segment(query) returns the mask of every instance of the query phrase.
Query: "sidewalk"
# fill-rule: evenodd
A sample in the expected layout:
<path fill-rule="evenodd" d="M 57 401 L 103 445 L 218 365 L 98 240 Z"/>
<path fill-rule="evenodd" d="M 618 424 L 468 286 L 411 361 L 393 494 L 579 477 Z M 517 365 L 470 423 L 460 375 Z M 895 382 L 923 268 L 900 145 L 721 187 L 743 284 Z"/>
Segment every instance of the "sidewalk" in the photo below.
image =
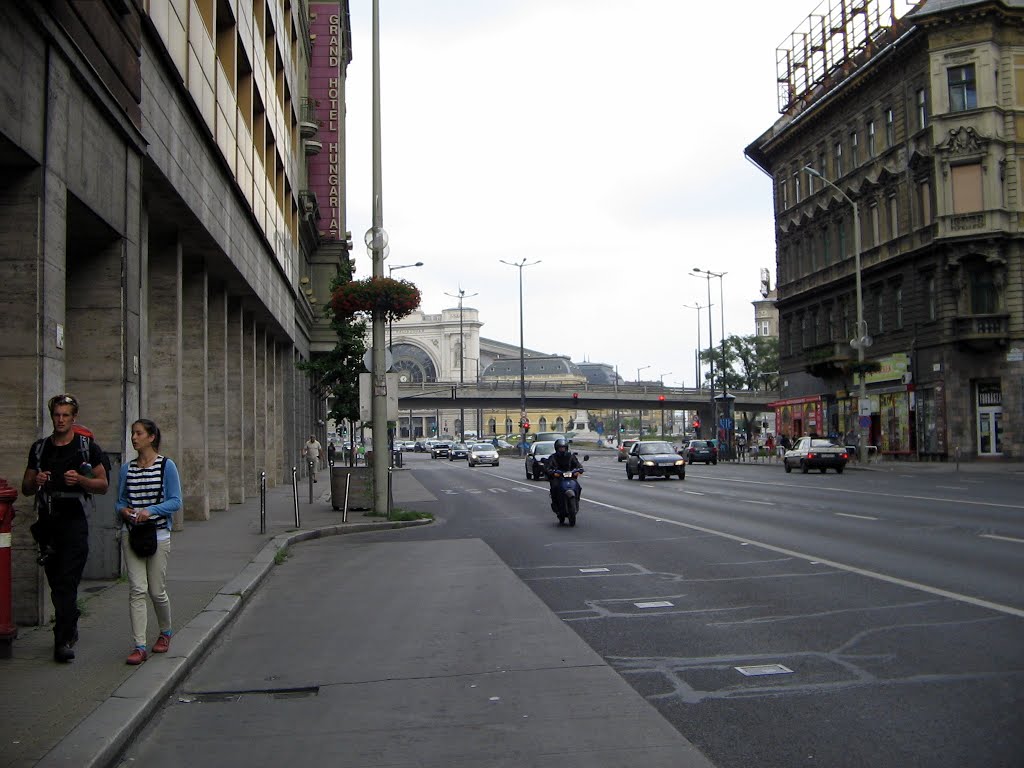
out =
<path fill-rule="evenodd" d="M 187 521 L 183 531 L 173 533 L 168 579 L 175 632 L 170 652 L 135 668 L 123 663 L 132 646 L 129 618 L 127 580 L 82 583 L 79 596 L 84 604 L 74 662 L 65 665 L 54 663 L 52 627 L 20 627 L 10 659 L 0 660 L 0 768 L 27 768 L 31 766 L 107 766 L 147 716 L 180 681 L 269 572 L 279 549 L 313 537 L 423 524 L 427 521 L 390 522 L 353 510 L 342 524 L 342 512 L 331 509 L 329 474 L 322 470 L 314 487 L 314 502 L 309 504 L 308 485 L 299 483 L 300 529 L 296 529 L 291 485 L 267 489 L 267 533 L 259 534 L 259 497 L 212 514 L 209 521 Z M 404 470 L 394 471 L 394 506 L 406 507 L 434 498 Z M 154 638 L 158 627 L 150 605 L 149 634 Z"/>

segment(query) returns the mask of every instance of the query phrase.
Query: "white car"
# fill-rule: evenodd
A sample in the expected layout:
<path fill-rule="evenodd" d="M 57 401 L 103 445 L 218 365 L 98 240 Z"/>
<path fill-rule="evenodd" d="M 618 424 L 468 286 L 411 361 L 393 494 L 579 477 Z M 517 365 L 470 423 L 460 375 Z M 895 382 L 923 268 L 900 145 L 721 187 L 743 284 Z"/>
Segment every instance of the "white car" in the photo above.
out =
<path fill-rule="evenodd" d="M 499 455 L 497 450 L 493 445 L 486 443 L 477 443 L 470 446 L 468 457 L 468 463 L 470 467 L 474 467 L 478 464 L 487 464 L 495 466 L 499 466 Z"/>

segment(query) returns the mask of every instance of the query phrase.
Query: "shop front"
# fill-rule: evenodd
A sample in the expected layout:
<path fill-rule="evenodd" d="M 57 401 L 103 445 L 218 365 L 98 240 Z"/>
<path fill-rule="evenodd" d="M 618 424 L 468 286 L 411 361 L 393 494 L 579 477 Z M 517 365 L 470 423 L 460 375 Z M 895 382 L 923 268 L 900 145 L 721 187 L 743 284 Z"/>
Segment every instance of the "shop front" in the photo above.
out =
<path fill-rule="evenodd" d="M 821 395 L 813 395 L 776 401 L 768 405 L 774 410 L 778 437 L 786 436 L 792 441 L 804 435 L 826 435 L 828 431 L 825 415 L 825 403 Z"/>

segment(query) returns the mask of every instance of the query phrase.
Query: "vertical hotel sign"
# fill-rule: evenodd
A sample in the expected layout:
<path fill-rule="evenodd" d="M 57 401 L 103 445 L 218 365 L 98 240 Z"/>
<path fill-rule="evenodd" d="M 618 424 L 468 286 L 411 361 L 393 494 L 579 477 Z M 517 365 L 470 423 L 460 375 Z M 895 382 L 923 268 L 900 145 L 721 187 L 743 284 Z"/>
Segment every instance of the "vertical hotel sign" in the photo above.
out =
<path fill-rule="evenodd" d="M 321 238 L 327 241 L 343 239 L 344 235 L 340 232 L 342 187 L 340 126 L 343 113 L 341 70 L 344 52 L 340 2 L 328 3 L 310 3 L 310 32 L 313 37 L 310 73 L 310 96 L 317 101 L 316 113 L 321 124 L 318 136 L 325 150 L 309 159 L 310 189 L 315 193 L 320 213 L 319 229 Z"/>

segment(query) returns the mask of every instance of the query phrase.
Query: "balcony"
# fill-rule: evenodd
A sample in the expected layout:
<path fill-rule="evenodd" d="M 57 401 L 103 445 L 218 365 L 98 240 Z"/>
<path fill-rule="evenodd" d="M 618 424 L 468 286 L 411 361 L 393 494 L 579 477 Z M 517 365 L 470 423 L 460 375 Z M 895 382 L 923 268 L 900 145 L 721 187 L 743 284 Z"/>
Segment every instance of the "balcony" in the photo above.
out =
<path fill-rule="evenodd" d="M 834 376 L 844 371 L 852 359 L 852 351 L 848 342 L 842 341 L 831 341 L 805 347 L 803 351 L 803 361 L 805 370 L 812 375 L 822 378 Z"/>
<path fill-rule="evenodd" d="M 317 100 L 309 97 L 303 97 L 300 106 L 299 122 L 300 136 L 304 139 L 310 139 L 317 134 L 323 122 L 317 118 L 317 107 L 319 103 Z"/>
<path fill-rule="evenodd" d="M 315 156 L 321 153 L 323 147 L 322 142 L 314 139 L 304 139 L 303 143 L 304 147 L 305 156 Z"/>
<path fill-rule="evenodd" d="M 997 314 L 968 315 L 955 318 L 954 323 L 954 335 L 957 342 L 976 351 L 988 351 L 1008 345 L 1009 339 L 1009 313 Z"/>

